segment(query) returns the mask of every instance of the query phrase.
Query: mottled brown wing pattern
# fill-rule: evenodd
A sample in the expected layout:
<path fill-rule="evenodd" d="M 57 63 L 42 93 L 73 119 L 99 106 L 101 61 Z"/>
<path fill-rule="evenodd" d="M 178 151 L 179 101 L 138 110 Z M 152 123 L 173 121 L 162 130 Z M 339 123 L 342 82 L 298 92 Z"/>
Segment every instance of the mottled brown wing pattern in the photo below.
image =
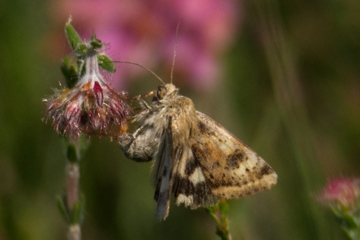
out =
<path fill-rule="evenodd" d="M 173 192 L 177 205 L 182 203 L 193 208 L 209 206 L 216 204 L 219 199 L 228 199 L 247 196 L 266 189 L 270 189 L 277 181 L 277 176 L 274 170 L 260 157 L 252 150 L 231 134 L 220 125 L 204 114 L 197 112 L 199 120 L 197 134 L 189 139 L 190 148 L 187 149 L 187 160 L 182 164 L 186 166 L 179 169 L 178 173 L 174 178 Z"/>
<path fill-rule="evenodd" d="M 201 167 L 199 163 L 195 158 L 189 142 L 184 144 L 181 156 L 179 159 L 177 168 L 175 169 L 173 178 L 172 179 L 173 183 L 172 192 L 176 200 L 177 205 L 184 203 L 184 205 L 193 209 L 203 206 L 215 205 L 217 201 L 214 195 L 212 195 L 211 190 L 205 180 Z"/>
<path fill-rule="evenodd" d="M 223 127 L 212 119 L 204 114 L 197 112 L 200 121 L 199 123 L 200 135 L 198 139 L 199 144 L 195 143 L 192 147 L 195 157 L 201 166 L 204 174 L 211 188 L 214 195 L 223 198 L 233 198 L 251 195 L 262 190 L 269 189 L 277 183 L 277 175 L 273 169 L 265 161 L 246 145 L 236 138 Z M 200 145 L 199 149 L 195 148 Z"/>

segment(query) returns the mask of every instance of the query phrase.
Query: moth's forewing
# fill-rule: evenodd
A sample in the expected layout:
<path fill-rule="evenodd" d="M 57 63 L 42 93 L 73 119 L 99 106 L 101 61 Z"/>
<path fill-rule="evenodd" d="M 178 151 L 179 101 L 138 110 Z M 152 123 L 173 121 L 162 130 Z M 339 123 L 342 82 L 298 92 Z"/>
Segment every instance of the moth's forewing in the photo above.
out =
<path fill-rule="evenodd" d="M 220 199 L 227 199 L 241 197 L 251 195 L 263 190 L 270 189 L 277 181 L 277 175 L 273 169 L 259 156 L 247 146 L 235 137 L 219 124 L 209 117 L 202 113 L 197 112 L 200 122 L 199 126 L 200 130 L 200 134 L 195 143 L 192 147 L 195 158 L 200 164 L 207 183 L 213 194 Z"/>
<path fill-rule="evenodd" d="M 260 157 L 252 150 L 231 134 L 220 125 L 204 114 L 197 112 L 198 122 L 192 126 L 197 129 L 192 129 L 193 133 L 189 139 L 189 147 L 185 148 L 177 170 L 173 180 L 173 193 L 177 204 L 183 203 L 191 208 L 205 207 L 214 205 L 221 199 L 228 199 L 251 195 L 262 190 L 268 189 L 275 184 L 277 180 L 277 176 L 273 169 Z"/>

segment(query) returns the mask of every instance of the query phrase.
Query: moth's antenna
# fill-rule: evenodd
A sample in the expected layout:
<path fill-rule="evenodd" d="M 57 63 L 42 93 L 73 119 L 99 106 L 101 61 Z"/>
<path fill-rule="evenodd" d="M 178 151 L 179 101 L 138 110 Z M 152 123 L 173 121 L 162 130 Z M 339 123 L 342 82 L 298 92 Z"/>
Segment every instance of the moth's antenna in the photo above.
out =
<path fill-rule="evenodd" d="M 178 30 L 180 25 L 180 21 L 177 26 L 176 32 L 175 45 L 173 57 L 172 67 L 171 68 L 171 73 L 170 82 L 172 85 L 173 73 L 175 62 L 176 57 L 177 43 Z"/>
<path fill-rule="evenodd" d="M 135 65 L 140 67 L 149 72 L 161 82 L 164 86 L 166 85 L 164 81 L 156 74 L 151 70 L 146 67 L 141 65 L 137 63 L 126 61 L 112 61 L 118 63 L 123 63 Z"/>

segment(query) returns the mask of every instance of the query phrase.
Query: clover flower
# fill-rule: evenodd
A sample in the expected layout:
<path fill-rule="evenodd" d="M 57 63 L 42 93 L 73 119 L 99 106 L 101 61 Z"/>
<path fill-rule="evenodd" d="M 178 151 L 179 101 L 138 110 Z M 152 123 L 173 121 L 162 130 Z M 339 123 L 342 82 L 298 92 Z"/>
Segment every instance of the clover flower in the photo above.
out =
<path fill-rule="evenodd" d="M 98 57 L 95 51 L 89 51 L 84 59 L 85 65 L 85 72 L 80 78 L 77 84 L 71 89 L 66 88 L 55 92 L 54 96 L 45 100 L 47 103 L 47 119 L 51 119 L 54 128 L 58 133 L 63 134 L 71 138 L 75 139 L 79 137 L 81 132 L 90 134 L 107 135 L 111 135 L 113 131 L 119 131 L 121 127 L 125 127 L 125 123 L 128 117 L 131 112 L 130 108 L 126 102 L 126 94 L 123 92 L 119 94 L 109 87 L 99 69 Z"/>

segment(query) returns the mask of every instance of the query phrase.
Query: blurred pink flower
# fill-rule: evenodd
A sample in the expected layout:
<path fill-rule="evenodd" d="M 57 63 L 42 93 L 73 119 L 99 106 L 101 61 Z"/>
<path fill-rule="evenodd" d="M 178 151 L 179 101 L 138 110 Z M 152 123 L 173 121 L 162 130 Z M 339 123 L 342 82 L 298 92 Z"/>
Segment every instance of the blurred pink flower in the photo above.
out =
<path fill-rule="evenodd" d="M 190 85 L 201 88 L 210 88 L 214 86 L 217 80 L 221 78 L 221 62 L 219 58 L 231 41 L 234 36 L 240 21 L 241 13 L 240 2 L 233 0 L 176 0 L 168 1 L 152 0 L 146 1 L 84 0 L 66 0 L 62 1 L 54 1 L 51 7 L 51 15 L 57 24 L 62 25 L 71 14 L 75 24 L 85 38 L 94 32 L 103 42 L 111 44 L 109 55 L 115 60 L 122 60 L 135 62 L 152 69 L 165 67 L 168 71 L 171 66 L 176 39 L 175 35 L 176 27 L 180 23 L 178 38 L 177 58 L 175 66 L 175 81 L 185 81 Z M 123 87 L 125 79 L 131 78 L 139 74 L 146 74 L 143 70 L 129 66 L 121 65 L 113 77 L 113 85 L 118 88 Z"/>
<path fill-rule="evenodd" d="M 359 203 L 360 199 L 360 178 L 338 178 L 330 181 L 324 189 L 322 193 L 319 197 L 318 200 L 326 205 L 328 205 L 331 207 L 344 207 L 348 209 L 352 209 Z"/>

